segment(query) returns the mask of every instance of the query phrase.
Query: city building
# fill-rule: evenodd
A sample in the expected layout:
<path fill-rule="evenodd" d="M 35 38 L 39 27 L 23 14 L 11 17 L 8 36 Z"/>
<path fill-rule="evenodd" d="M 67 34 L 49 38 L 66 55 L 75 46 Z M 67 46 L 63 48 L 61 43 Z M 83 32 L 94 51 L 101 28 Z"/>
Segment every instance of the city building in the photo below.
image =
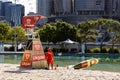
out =
<path fill-rule="evenodd" d="M 120 4 L 120 0 L 105 0 L 105 15 L 103 15 L 107 17 L 110 18 L 108 17 L 113 18 L 118 18 L 119 20 L 120 16 L 120 6 L 119 8 Z"/>
<path fill-rule="evenodd" d="M 0 22 L 3 22 L 4 18 L 4 16 L 2 16 L 2 1 L 0 1 Z"/>
<path fill-rule="evenodd" d="M 71 0 L 54 0 L 54 7 L 55 15 L 62 15 L 71 14 L 72 9 L 71 8 Z"/>
<path fill-rule="evenodd" d="M 72 24 L 76 25 L 80 22 L 83 21 L 92 20 L 90 19 L 105 18 L 112 18 L 118 20 L 120 20 L 120 0 L 37 0 L 37 6 L 38 6 L 37 8 L 38 14 L 47 16 L 48 18 L 48 22 L 53 22 L 57 20 L 64 21 L 65 21 Z"/>
<path fill-rule="evenodd" d="M 89 15 L 100 16 L 104 15 L 105 11 L 104 13 L 105 9 L 105 0 L 75 0 L 75 12 L 79 15 Z"/>
<path fill-rule="evenodd" d="M 22 18 L 24 15 L 25 10 L 24 12 L 24 6 L 20 4 L 14 4 L 16 5 L 12 5 L 11 8 L 11 21 L 15 22 L 14 23 L 14 25 L 19 26 L 22 24 Z"/>
<path fill-rule="evenodd" d="M 15 26 L 19 25 L 18 26 L 22 24 L 22 18 L 24 15 L 25 11 L 24 10 L 24 6 L 19 4 L 12 4 L 14 3 L 7 1 L 9 2 L 4 2 L 0 1 L 0 15 L 3 20 L 4 17 L 4 19 L 8 24 L 12 26 L 17 25 Z"/>
<path fill-rule="evenodd" d="M 9 24 L 11 20 L 11 10 L 12 2 L 3 2 L 2 7 L 2 17 L 3 15 L 5 19 Z"/>
<path fill-rule="evenodd" d="M 2 14 L 2 1 L 0 1 L 0 17 Z"/>
<path fill-rule="evenodd" d="M 37 13 L 38 15 L 42 15 L 48 17 L 52 15 L 53 11 L 53 0 L 39 0 L 35 1 L 37 2 L 37 6 L 36 10 L 37 8 Z"/>

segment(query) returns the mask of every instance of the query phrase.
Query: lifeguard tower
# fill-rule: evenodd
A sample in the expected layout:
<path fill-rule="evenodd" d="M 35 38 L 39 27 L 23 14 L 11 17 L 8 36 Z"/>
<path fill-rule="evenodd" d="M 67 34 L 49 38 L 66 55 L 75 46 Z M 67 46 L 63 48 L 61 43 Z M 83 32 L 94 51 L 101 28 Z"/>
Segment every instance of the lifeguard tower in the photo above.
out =
<path fill-rule="evenodd" d="M 40 42 L 40 38 L 35 38 L 35 34 L 34 29 L 35 31 L 36 24 L 39 20 L 45 18 L 45 16 L 34 15 L 32 16 L 24 16 L 22 20 L 23 26 L 22 24 L 23 28 L 27 29 L 26 30 L 26 38 L 27 36 L 26 45 L 26 50 L 24 52 L 21 63 L 20 64 L 21 67 L 25 67 L 40 68 L 48 68 L 46 58 L 45 60 L 45 56 L 41 41 Z"/>

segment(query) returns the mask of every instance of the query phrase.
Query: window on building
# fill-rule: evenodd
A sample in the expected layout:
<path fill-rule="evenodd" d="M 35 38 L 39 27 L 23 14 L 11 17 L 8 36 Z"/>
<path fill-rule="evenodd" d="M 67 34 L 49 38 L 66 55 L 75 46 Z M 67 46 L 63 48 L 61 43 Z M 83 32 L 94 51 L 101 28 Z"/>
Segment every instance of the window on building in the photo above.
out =
<path fill-rule="evenodd" d="M 93 11 L 92 10 L 91 15 L 97 15 L 97 11 Z"/>
<path fill-rule="evenodd" d="M 97 0 L 96 3 L 96 5 L 100 5 L 101 4 L 101 0 Z"/>
<path fill-rule="evenodd" d="M 104 15 L 104 11 L 99 11 L 99 15 Z"/>
<path fill-rule="evenodd" d="M 78 11 L 78 15 L 82 15 L 82 11 Z"/>
<path fill-rule="evenodd" d="M 89 11 L 84 11 L 84 15 L 89 15 Z"/>

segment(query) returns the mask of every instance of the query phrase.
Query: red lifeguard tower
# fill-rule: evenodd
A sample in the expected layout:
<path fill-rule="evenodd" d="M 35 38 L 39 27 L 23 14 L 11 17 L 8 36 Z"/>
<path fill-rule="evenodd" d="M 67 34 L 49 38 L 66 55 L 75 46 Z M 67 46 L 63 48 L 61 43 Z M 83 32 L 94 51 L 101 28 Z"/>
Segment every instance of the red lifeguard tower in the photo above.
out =
<path fill-rule="evenodd" d="M 34 30 L 36 26 L 36 23 L 41 19 L 47 18 L 45 16 L 33 15 L 31 16 L 23 16 L 22 20 L 23 28 L 27 29 L 26 30 L 26 35 L 27 39 L 26 46 L 26 50 L 24 52 L 22 60 L 20 64 L 21 67 L 25 67 L 40 68 L 45 68 L 49 67 L 47 65 L 47 60 L 46 62 L 44 51 L 41 43 L 40 38 L 35 38 L 35 34 Z"/>

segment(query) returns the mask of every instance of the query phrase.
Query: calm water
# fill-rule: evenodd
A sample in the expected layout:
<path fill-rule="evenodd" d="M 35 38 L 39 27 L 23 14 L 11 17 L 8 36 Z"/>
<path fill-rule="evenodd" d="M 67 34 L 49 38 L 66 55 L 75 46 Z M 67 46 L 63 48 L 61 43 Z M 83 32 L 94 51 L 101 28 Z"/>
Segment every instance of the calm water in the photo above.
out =
<path fill-rule="evenodd" d="M 92 54 L 88 55 L 90 54 L 85 55 L 81 55 L 79 54 L 75 55 L 75 54 L 72 55 L 68 54 L 64 54 L 66 55 L 57 56 L 59 55 L 55 56 L 55 65 L 58 64 L 59 66 L 74 65 L 82 61 L 93 58 L 99 58 L 100 60 L 100 62 L 96 65 L 94 65 L 86 69 L 100 70 L 102 70 L 111 71 L 120 72 L 120 55 L 95 55 L 97 54 L 91 55 Z M 22 58 L 22 54 L 16 54 L 18 55 L 14 54 L 0 54 L 0 63 L 6 63 L 19 64 Z"/>

